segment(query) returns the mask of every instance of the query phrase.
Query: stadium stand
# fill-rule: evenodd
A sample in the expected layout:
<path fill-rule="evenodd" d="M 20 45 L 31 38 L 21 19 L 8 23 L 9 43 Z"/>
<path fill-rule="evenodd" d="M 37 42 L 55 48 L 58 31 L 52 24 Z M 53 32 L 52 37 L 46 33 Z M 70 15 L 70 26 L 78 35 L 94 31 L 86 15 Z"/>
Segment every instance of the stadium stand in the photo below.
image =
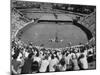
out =
<path fill-rule="evenodd" d="M 11 33 L 12 34 L 11 38 L 13 38 L 18 30 L 23 27 L 26 23 L 30 21 L 28 18 L 24 17 L 24 15 L 21 15 L 23 14 L 14 8 L 12 9 L 11 18 L 11 30 L 12 28 Z"/>

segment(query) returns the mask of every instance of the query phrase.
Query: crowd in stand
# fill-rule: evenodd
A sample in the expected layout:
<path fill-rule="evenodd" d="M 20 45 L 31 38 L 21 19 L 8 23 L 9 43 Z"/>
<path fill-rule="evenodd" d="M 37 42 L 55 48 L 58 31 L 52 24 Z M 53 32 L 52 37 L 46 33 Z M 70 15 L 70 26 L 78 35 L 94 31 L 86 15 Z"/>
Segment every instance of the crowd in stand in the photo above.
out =
<path fill-rule="evenodd" d="M 79 18 L 78 23 L 82 24 L 84 26 L 90 30 L 93 34 L 95 34 L 95 30 L 96 20 L 96 10 L 93 10 L 95 11 L 90 14 L 84 17 L 80 17 L 80 20 Z"/>
<path fill-rule="evenodd" d="M 13 38 L 17 31 L 26 24 L 26 23 L 30 21 L 28 18 L 24 17 L 25 16 L 20 13 L 22 12 L 20 12 L 14 8 L 12 9 L 11 18 L 11 30 L 12 28 L 11 32 L 12 36 L 11 37 Z"/>
<path fill-rule="evenodd" d="M 19 1 L 16 1 L 12 2 L 12 3 L 14 7 L 19 9 L 20 8 L 33 8 L 42 9 L 40 8 L 45 9 L 47 7 L 51 8 L 49 9 L 54 9 L 67 11 L 71 11 L 77 13 L 88 14 L 92 13 L 94 8 L 96 7 L 94 6 L 89 6 L 83 5 L 79 5 L 65 4 L 53 3 L 49 3 L 37 2 L 33 2 Z M 46 6 L 45 7 L 45 5 L 46 5 Z"/>
<path fill-rule="evenodd" d="M 89 65 L 89 62 L 95 61 L 95 46 L 91 45 L 93 46 L 84 45 L 76 46 L 72 46 L 64 48 L 60 49 L 62 48 L 46 48 L 37 46 L 33 46 L 33 44 L 31 42 L 27 45 L 20 40 L 18 39 L 14 39 L 13 41 L 12 39 L 11 45 L 12 43 L 11 48 L 11 63 L 12 63 L 11 67 L 12 75 L 21 74 L 30 74 L 34 73 L 49 72 L 55 72 L 66 71 L 81 70 L 85 70 L 90 69 L 88 63 Z"/>

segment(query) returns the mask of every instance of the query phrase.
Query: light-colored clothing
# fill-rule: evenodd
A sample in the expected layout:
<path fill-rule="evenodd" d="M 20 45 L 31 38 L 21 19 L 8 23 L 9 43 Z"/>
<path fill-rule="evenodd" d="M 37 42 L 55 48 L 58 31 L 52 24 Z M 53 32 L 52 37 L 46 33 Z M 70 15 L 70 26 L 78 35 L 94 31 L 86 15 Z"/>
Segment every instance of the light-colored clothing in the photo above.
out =
<path fill-rule="evenodd" d="M 75 70 L 79 70 L 81 68 L 79 68 L 77 59 L 72 59 L 72 60 L 74 67 L 73 69 Z"/>
<path fill-rule="evenodd" d="M 58 64 L 58 62 L 59 62 L 57 58 L 53 58 L 55 59 L 51 59 L 49 67 L 49 71 L 55 71 L 55 70 L 54 66 Z"/>
<path fill-rule="evenodd" d="M 60 61 L 62 58 L 62 54 L 61 53 L 57 53 L 57 55 Z"/>
<path fill-rule="evenodd" d="M 82 68 L 84 69 L 88 69 L 88 65 L 87 58 L 85 55 L 84 57 L 80 59 L 80 63 L 82 64 Z"/>
<path fill-rule="evenodd" d="M 27 58 L 29 54 L 28 52 L 24 52 L 25 57 Z"/>
<path fill-rule="evenodd" d="M 41 58 L 39 57 L 34 57 L 34 61 L 37 61 L 39 63 L 41 60 Z"/>
<path fill-rule="evenodd" d="M 60 71 L 65 71 L 66 69 L 66 65 L 62 66 L 60 63 L 59 68 Z"/>
<path fill-rule="evenodd" d="M 17 59 L 17 61 L 18 61 L 22 62 L 22 58 L 21 60 L 22 54 L 20 52 L 19 55 Z"/>
<path fill-rule="evenodd" d="M 76 53 L 77 58 L 79 58 L 81 54 L 82 53 Z"/>
<path fill-rule="evenodd" d="M 38 70 L 41 72 L 46 72 L 47 68 L 49 64 L 49 61 L 47 60 L 42 60 L 40 69 Z"/>
<path fill-rule="evenodd" d="M 68 54 L 70 55 L 63 57 L 65 58 L 65 62 L 66 64 L 70 64 L 71 56 L 71 54 Z"/>

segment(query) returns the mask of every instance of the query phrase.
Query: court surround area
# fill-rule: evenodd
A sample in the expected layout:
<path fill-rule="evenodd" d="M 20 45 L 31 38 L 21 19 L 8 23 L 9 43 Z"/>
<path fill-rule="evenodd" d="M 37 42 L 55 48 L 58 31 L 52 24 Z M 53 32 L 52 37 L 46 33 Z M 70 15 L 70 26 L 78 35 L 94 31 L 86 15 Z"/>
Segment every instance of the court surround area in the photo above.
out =
<path fill-rule="evenodd" d="M 32 25 L 25 30 L 23 32 L 20 37 L 22 41 L 28 44 L 28 42 L 33 42 L 33 45 L 36 45 L 41 46 L 39 45 L 44 44 L 45 47 L 54 48 L 60 48 L 67 47 L 69 42 L 71 42 L 73 47 L 73 45 L 78 45 L 80 43 L 86 43 L 88 39 L 87 38 L 86 34 L 78 27 L 74 25 L 71 23 L 62 24 L 48 23 L 39 23 L 35 25 L 32 23 L 30 24 Z M 61 42 L 57 42 L 59 43 L 53 42 L 49 42 L 50 39 L 54 39 L 57 35 L 59 41 L 60 40 L 64 40 Z"/>

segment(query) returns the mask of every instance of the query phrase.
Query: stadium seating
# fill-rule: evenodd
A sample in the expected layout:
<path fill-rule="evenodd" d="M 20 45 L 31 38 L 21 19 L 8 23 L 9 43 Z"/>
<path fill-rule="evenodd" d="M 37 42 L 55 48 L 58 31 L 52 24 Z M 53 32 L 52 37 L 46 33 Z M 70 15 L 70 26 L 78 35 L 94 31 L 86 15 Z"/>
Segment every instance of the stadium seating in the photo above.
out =
<path fill-rule="evenodd" d="M 14 9 L 12 9 L 11 18 L 11 30 L 12 28 L 11 33 L 12 34 L 11 38 L 13 38 L 18 30 L 23 27 L 26 23 L 30 21 L 31 20 L 29 20 L 22 15 L 21 14 L 18 10 Z"/>

